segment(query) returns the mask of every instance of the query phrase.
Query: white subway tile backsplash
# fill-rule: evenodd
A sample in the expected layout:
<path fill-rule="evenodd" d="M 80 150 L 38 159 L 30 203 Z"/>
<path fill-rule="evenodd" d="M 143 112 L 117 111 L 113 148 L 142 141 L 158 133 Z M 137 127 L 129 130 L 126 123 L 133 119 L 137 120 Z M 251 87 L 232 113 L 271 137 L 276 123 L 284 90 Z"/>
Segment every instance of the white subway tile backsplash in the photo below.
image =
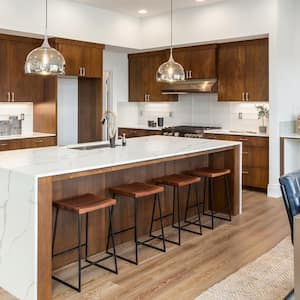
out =
<path fill-rule="evenodd" d="M 32 133 L 33 131 L 33 103 L 29 102 L 19 103 L 14 103 L 0 102 L 0 120 L 8 120 L 9 116 L 12 115 L 16 115 L 21 116 L 19 115 L 24 114 L 24 121 L 22 121 L 22 132 L 25 133 Z"/>
<path fill-rule="evenodd" d="M 155 120 L 159 117 L 165 117 L 165 126 L 182 125 L 211 125 L 220 126 L 225 129 L 257 131 L 259 126 L 261 125 L 261 121 L 257 119 L 256 105 L 260 104 L 248 103 L 222 102 L 217 102 L 217 94 L 194 94 L 179 96 L 179 101 L 170 103 L 118 103 L 118 114 L 122 124 L 133 124 L 146 125 L 148 120 Z M 238 118 L 241 111 L 243 119 L 242 120 Z M 170 113 L 172 113 L 172 117 L 168 117 Z"/>

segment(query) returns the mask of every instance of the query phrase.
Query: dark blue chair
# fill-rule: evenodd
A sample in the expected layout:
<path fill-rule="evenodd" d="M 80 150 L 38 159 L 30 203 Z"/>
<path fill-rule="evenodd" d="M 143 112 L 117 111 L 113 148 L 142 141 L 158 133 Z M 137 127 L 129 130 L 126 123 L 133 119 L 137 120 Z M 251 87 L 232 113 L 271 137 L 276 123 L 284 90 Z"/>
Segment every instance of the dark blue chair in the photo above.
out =
<path fill-rule="evenodd" d="M 300 214 L 300 171 L 296 171 L 298 172 L 291 173 L 281 177 L 279 180 L 283 198 L 288 218 L 290 226 L 291 234 L 291 239 L 294 243 L 294 231 L 293 220 L 296 215 Z M 292 290 L 283 300 L 290 300 L 294 299 L 294 290 Z"/>
<path fill-rule="evenodd" d="M 291 173 L 281 177 L 279 180 L 281 188 L 283 198 L 288 217 L 289 222 L 291 231 L 291 238 L 293 243 L 293 235 L 294 231 L 293 222 L 294 216 L 300 214 L 300 171 L 296 171 L 298 172 Z"/>

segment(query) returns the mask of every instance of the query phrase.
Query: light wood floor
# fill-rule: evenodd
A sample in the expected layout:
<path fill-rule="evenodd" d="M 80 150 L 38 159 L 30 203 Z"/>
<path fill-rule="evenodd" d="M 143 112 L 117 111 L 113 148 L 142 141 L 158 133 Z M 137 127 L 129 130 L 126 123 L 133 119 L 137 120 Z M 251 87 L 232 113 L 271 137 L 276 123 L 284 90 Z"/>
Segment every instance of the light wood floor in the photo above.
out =
<path fill-rule="evenodd" d="M 288 224 L 283 205 L 281 200 L 268 199 L 264 194 L 245 190 L 243 194 L 244 202 L 244 210 L 243 215 L 234 218 L 232 224 L 221 222 L 214 231 L 204 230 L 203 236 L 199 236 L 188 233 L 183 233 L 183 245 L 179 247 L 175 245 L 168 244 L 168 252 L 164 254 L 145 247 L 140 247 L 140 255 L 141 261 L 138 267 L 119 260 L 119 275 L 115 275 L 94 267 L 89 268 L 83 271 L 83 290 L 80 294 L 56 282 L 53 282 L 53 300 L 77 300 L 82 299 L 86 300 L 135 299 L 151 300 L 156 299 L 172 299 L 191 300 L 216 283 L 222 280 L 246 264 L 254 260 L 272 248 L 289 234 Z M 76 284 L 76 265 L 72 265 L 58 272 L 58 275 Z M 133 245 L 125 244 L 118 250 L 130 255 L 128 248 Z"/>

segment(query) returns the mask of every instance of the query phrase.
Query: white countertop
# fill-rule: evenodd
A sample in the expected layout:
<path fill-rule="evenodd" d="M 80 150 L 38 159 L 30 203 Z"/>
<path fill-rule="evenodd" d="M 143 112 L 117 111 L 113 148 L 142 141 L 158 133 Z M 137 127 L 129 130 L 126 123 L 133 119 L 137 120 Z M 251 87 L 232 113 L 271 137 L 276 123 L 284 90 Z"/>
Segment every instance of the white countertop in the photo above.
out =
<path fill-rule="evenodd" d="M 115 148 L 106 148 L 90 150 L 76 150 L 65 147 L 50 147 L 35 149 L 30 149 L 0 152 L 0 168 L 13 171 L 18 172 L 36 177 L 52 176 L 70 173 L 116 166 L 176 156 L 218 149 L 231 146 L 240 145 L 240 142 L 225 141 L 202 139 L 195 139 L 176 137 L 152 136 L 128 139 L 125 147 L 120 146 Z M 100 144 L 102 143 L 90 143 L 89 145 Z"/>
<path fill-rule="evenodd" d="M 292 139 L 300 139 L 300 134 L 295 133 L 291 133 L 289 134 L 285 134 L 281 135 L 281 138 Z"/>
<path fill-rule="evenodd" d="M 146 125 L 140 125 L 136 124 L 134 125 L 118 125 L 118 128 L 136 129 L 151 130 L 155 130 L 160 131 L 165 127 L 150 127 Z"/>
<path fill-rule="evenodd" d="M 217 129 L 213 130 L 208 130 L 204 131 L 204 133 L 215 134 L 232 135 L 253 136 L 256 137 L 270 137 L 268 136 L 270 135 L 257 132 L 251 131 L 228 130 L 222 129 Z"/>
<path fill-rule="evenodd" d="M 0 136 L 0 140 L 12 140 L 19 139 L 34 138 L 51 137 L 56 136 L 56 134 L 42 133 L 36 132 L 32 132 L 34 133 L 23 133 L 19 135 L 18 135 Z"/>

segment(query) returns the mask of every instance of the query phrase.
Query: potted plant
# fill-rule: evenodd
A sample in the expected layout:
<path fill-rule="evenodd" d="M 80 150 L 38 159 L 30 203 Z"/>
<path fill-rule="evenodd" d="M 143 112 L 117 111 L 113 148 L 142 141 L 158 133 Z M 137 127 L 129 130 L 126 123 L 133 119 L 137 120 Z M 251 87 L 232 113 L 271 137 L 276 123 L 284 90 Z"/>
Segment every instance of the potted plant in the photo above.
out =
<path fill-rule="evenodd" d="M 262 124 L 263 125 L 259 126 L 259 132 L 262 133 L 267 133 L 267 131 L 266 120 L 269 119 L 269 107 L 265 105 L 258 105 L 256 106 L 257 112 L 258 120 L 262 120 Z"/>

